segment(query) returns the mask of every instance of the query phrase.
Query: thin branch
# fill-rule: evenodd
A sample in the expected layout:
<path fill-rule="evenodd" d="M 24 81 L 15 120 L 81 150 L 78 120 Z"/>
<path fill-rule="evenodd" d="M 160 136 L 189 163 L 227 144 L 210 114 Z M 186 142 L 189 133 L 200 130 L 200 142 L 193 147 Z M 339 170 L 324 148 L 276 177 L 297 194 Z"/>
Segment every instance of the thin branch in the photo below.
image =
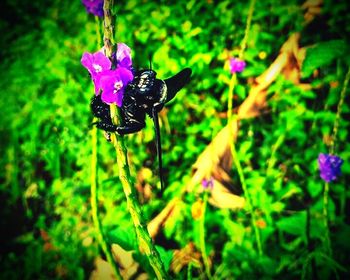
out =
<path fill-rule="evenodd" d="M 208 191 L 205 191 L 203 197 L 202 211 L 200 219 L 200 247 L 202 255 L 203 263 L 204 263 L 205 271 L 206 274 L 208 279 L 211 280 L 212 278 L 210 270 L 210 267 L 207 254 L 206 252 L 205 233 L 205 216 L 208 200 Z"/>

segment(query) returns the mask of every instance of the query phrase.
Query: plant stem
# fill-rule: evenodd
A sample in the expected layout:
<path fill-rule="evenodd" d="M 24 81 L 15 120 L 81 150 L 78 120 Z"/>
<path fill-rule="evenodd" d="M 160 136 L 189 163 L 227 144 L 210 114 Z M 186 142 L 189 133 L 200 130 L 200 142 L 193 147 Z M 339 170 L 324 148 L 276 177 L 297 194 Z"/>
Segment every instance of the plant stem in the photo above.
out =
<path fill-rule="evenodd" d="M 98 200 L 97 190 L 98 184 L 98 177 L 97 172 L 98 160 L 97 149 L 98 145 L 97 130 L 96 126 L 93 126 L 91 133 L 92 150 L 90 179 L 91 185 L 91 201 L 92 217 L 95 229 L 96 229 L 96 234 L 97 240 L 105 255 L 108 262 L 111 266 L 114 272 L 117 279 L 121 280 L 122 278 L 120 274 L 119 269 L 113 258 L 112 252 L 106 243 L 102 229 L 101 223 L 98 216 L 98 206 L 97 208 Z"/>
<path fill-rule="evenodd" d="M 115 24 L 114 26 L 115 19 L 114 15 L 112 13 L 112 8 L 114 4 L 114 0 L 105 0 L 103 6 L 104 13 L 103 28 L 103 38 L 105 50 L 105 55 L 110 58 L 111 62 L 114 67 L 116 62 L 115 63 L 113 56 L 112 57 L 113 54 L 116 50 L 117 45 L 115 41 Z"/>
<path fill-rule="evenodd" d="M 97 16 L 95 16 L 95 25 L 97 37 L 96 36 L 97 46 L 99 46 L 99 48 L 102 44 L 102 38 L 103 40 L 102 36 L 103 36 L 101 32 L 101 25 L 100 18 Z"/>
<path fill-rule="evenodd" d="M 238 173 L 241 184 L 243 189 L 247 204 L 248 211 L 251 213 L 251 221 L 254 231 L 256 239 L 258 250 L 259 256 L 263 253 L 262 249 L 260 233 L 257 226 L 256 221 L 254 210 L 248 189 L 246 185 L 244 174 L 235 146 L 235 141 L 233 137 L 232 125 L 234 121 L 237 121 L 237 115 L 232 116 L 233 100 L 233 92 L 237 81 L 237 77 L 235 73 L 231 77 L 229 88 L 228 103 L 228 117 L 229 133 L 231 141 L 230 142 L 230 148 L 233 160 Z M 253 13 L 256 0 L 251 0 L 247 19 L 244 37 L 241 43 L 241 50 L 240 48 L 239 58 L 242 59 L 247 42 L 248 35 L 250 30 Z"/>
<path fill-rule="evenodd" d="M 113 133 L 111 136 L 111 140 L 116 150 L 119 176 L 127 202 L 127 206 L 133 222 L 137 237 L 140 251 L 146 255 L 156 275 L 157 279 L 169 279 L 161 259 L 157 251 L 147 230 L 147 227 L 142 215 L 141 207 L 137 198 L 135 187 L 133 185 L 128 164 L 127 151 L 123 136 Z M 116 46 L 114 39 L 114 20 L 111 11 L 113 4 L 113 0 L 104 0 L 104 45 L 106 54 L 111 60 L 115 67 L 115 61 L 113 61 L 112 55 L 115 50 Z M 111 113 L 111 118 L 114 124 L 118 125 L 121 121 L 119 109 L 113 103 L 110 107 Z"/>
<path fill-rule="evenodd" d="M 243 55 L 246 48 L 248 36 L 251 25 L 252 18 L 256 1 L 257 0 L 251 0 L 249 9 L 248 14 L 245 31 L 243 41 L 242 39 L 240 51 L 238 56 L 241 60 L 243 57 Z"/>
<path fill-rule="evenodd" d="M 269 177 L 274 166 L 277 160 L 275 154 L 276 156 L 276 153 L 279 148 L 283 143 L 285 139 L 285 134 L 281 134 L 277 139 L 274 145 L 272 146 L 271 155 L 267 163 L 267 168 L 266 173 L 268 178 Z"/>
<path fill-rule="evenodd" d="M 189 262 L 187 272 L 187 280 L 192 280 L 192 262 Z"/>
<path fill-rule="evenodd" d="M 141 207 L 138 201 L 135 188 L 131 183 L 131 178 L 129 169 L 127 161 L 127 153 L 123 137 L 113 134 L 111 138 L 113 143 L 116 150 L 118 163 L 119 175 L 127 201 L 127 206 L 132 218 L 134 225 L 139 244 L 140 250 L 143 253 L 145 253 L 158 279 L 168 279 L 168 277 L 162 262 L 159 255 L 154 246 L 151 238 L 147 230 L 147 227 L 142 215 Z"/>
<path fill-rule="evenodd" d="M 233 159 L 235 165 L 242 185 L 242 187 L 246 200 L 248 212 L 252 213 L 251 214 L 251 223 L 254 230 L 255 235 L 257 244 L 258 252 L 259 255 L 262 255 L 263 253 L 260 234 L 259 230 L 257 226 L 254 210 L 249 192 L 246 184 L 243 170 L 239 160 L 237 152 L 235 146 L 234 141 L 231 141 L 231 152 Z M 231 122 L 230 120 L 230 125 L 232 128 Z"/>
<path fill-rule="evenodd" d="M 324 218 L 325 236 L 325 244 L 326 250 L 330 257 L 331 255 L 332 257 L 332 251 L 330 238 L 330 234 L 328 222 L 328 202 L 329 188 L 329 184 L 327 181 L 325 184 L 323 196 L 323 214 Z"/>
<path fill-rule="evenodd" d="M 310 206 L 308 205 L 306 209 L 307 213 L 306 218 L 306 236 L 308 253 L 311 254 L 313 253 L 313 246 L 311 236 L 311 215 Z M 316 263 L 315 259 L 312 259 L 311 262 L 311 272 L 312 278 L 313 280 L 317 280 L 318 278 L 316 267 Z M 306 270 L 306 267 L 305 268 Z"/>
<path fill-rule="evenodd" d="M 334 154 L 335 150 L 336 137 L 337 135 L 339 124 L 340 117 L 343 103 L 344 103 L 345 96 L 348 84 L 350 77 L 350 66 L 346 75 L 342 89 L 340 96 L 340 99 L 337 107 L 337 111 L 336 118 L 334 124 L 333 131 L 333 135 L 331 139 L 330 152 L 330 154 Z"/>
<path fill-rule="evenodd" d="M 12 132 L 10 136 L 11 138 L 11 144 L 12 144 L 8 150 L 8 157 L 9 167 L 10 179 L 11 193 L 13 201 L 16 201 L 21 193 L 20 184 L 18 178 L 19 173 L 20 173 L 17 153 L 20 151 L 19 144 L 18 130 L 16 129 L 12 129 Z"/>
<path fill-rule="evenodd" d="M 204 192 L 201 217 L 199 221 L 200 223 L 200 227 L 199 231 L 200 237 L 200 247 L 206 274 L 208 279 L 212 279 L 211 273 L 210 271 L 210 267 L 207 254 L 206 252 L 205 237 L 205 214 L 207 205 L 208 197 L 208 191 L 204 191 Z"/>
<path fill-rule="evenodd" d="M 228 123 L 230 124 L 229 128 L 230 132 L 230 136 L 232 136 L 232 123 L 231 125 L 233 110 L 232 112 L 233 106 L 233 94 L 234 88 L 236 84 L 237 80 L 237 77 L 235 73 L 233 73 L 231 78 L 229 86 L 228 103 L 228 114 L 227 112 Z"/>

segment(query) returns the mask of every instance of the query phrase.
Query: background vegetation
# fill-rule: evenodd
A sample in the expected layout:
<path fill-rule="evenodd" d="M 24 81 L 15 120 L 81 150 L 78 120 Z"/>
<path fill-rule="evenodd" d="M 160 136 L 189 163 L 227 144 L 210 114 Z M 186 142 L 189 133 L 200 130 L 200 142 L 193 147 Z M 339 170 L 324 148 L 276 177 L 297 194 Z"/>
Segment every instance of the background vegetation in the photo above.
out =
<path fill-rule="evenodd" d="M 228 57 L 238 55 L 244 37 L 249 5 L 243 1 L 172 1 L 135 1 L 116 2 L 117 18 L 117 40 L 131 46 L 134 67 L 148 67 L 148 55 L 152 54 L 153 67 L 161 78 L 169 77 L 184 67 L 192 67 L 192 80 L 161 113 L 161 127 L 166 191 L 162 194 L 157 190 L 158 176 L 153 127 L 150 118 L 142 132 L 126 137 L 131 169 L 149 228 L 166 267 L 175 279 L 336 279 L 349 279 L 350 192 L 347 187 L 350 173 L 349 118 L 349 95 L 343 85 L 349 66 L 349 17 L 347 1 L 292 1 L 273 0 L 256 2 L 243 59 L 248 63 L 246 69 L 238 75 L 233 98 L 233 105 L 240 118 L 235 147 L 242 167 L 248 193 L 242 189 L 242 183 L 229 151 L 229 138 L 220 135 L 227 123 L 227 108 L 231 75 L 228 66 Z M 1 77 L 0 166 L 1 236 L 0 279 L 109 279 L 109 267 L 96 239 L 96 231 L 91 218 L 90 185 L 92 140 L 91 135 L 92 116 L 89 107 L 93 86 L 87 72 L 79 62 L 84 51 L 94 52 L 100 48 L 97 39 L 98 21 L 86 12 L 80 1 L 1 1 L 0 40 Z M 132 225 L 117 172 L 115 150 L 98 131 L 98 208 L 103 230 L 125 277 L 132 275 L 136 279 L 154 275 L 147 262 L 138 252 Z M 324 183 L 319 176 L 317 161 L 318 153 L 329 153 L 342 89 L 345 93 L 334 152 L 344 160 L 341 177 L 329 185 L 328 210 L 331 250 L 327 247 L 324 205 Z M 214 180 L 213 191 L 202 192 L 201 181 L 205 178 Z M 247 196 L 251 198 L 252 212 L 247 207 Z M 246 106 L 252 97 L 255 105 Z M 261 251 L 256 246 L 260 237 Z"/>

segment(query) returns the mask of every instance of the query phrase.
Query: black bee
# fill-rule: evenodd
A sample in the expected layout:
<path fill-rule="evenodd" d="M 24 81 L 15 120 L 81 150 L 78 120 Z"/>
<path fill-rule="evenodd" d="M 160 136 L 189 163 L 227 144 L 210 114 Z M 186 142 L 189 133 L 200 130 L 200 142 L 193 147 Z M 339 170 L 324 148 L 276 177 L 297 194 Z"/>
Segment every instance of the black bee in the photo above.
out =
<path fill-rule="evenodd" d="M 135 71 L 133 81 L 125 88 L 121 112 L 122 123 L 119 127 L 113 124 L 110 115 L 110 107 L 102 101 L 100 95 L 92 97 L 91 108 L 93 115 L 100 120 L 95 123 L 97 127 L 107 132 L 116 132 L 121 135 L 138 132 L 145 127 L 145 122 L 146 114 L 153 119 L 155 127 L 157 154 L 158 152 L 159 174 L 162 188 L 163 190 L 162 165 L 161 147 L 160 132 L 158 118 L 158 114 L 162 109 L 166 103 L 173 99 L 178 91 L 182 89 L 189 81 L 192 72 L 190 68 L 185 68 L 174 76 L 164 80 L 157 79 L 155 71 L 151 69 Z"/>

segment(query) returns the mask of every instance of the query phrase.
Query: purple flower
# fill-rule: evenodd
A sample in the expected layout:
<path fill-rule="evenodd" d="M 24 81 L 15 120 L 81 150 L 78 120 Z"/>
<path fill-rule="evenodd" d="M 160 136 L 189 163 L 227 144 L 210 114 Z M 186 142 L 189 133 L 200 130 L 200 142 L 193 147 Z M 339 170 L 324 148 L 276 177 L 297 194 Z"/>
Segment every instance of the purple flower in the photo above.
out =
<path fill-rule="evenodd" d="M 102 90 L 101 98 L 104 103 L 110 104 L 114 103 L 121 108 L 125 88 L 129 82 L 133 81 L 133 76 L 132 72 L 128 69 L 121 67 L 117 68 L 117 69 L 104 72 L 100 77 L 99 86 Z"/>
<path fill-rule="evenodd" d="M 204 178 L 201 183 L 204 190 L 210 189 L 211 191 L 213 188 L 214 184 L 213 177 L 210 177 L 208 180 Z"/>
<path fill-rule="evenodd" d="M 89 71 L 92 76 L 94 76 L 99 73 L 103 71 L 108 70 L 111 68 L 111 61 L 106 57 L 102 51 L 99 51 L 93 54 L 86 52 L 83 55 L 81 61 L 82 65 Z"/>
<path fill-rule="evenodd" d="M 333 155 L 323 154 L 321 153 L 318 158 L 318 163 L 320 171 L 320 177 L 326 182 L 330 182 L 336 180 L 337 178 L 341 173 L 341 169 L 340 169 L 343 162 L 343 161 L 340 157 Z"/>
<path fill-rule="evenodd" d="M 245 69 L 246 65 L 246 62 L 242 60 L 235 58 L 230 58 L 229 61 L 230 67 L 230 71 L 232 74 L 237 72 L 241 72 Z"/>
<path fill-rule="evenodd" d="M 103 8 L 104 0 L 82 0 L 82 3 L 85 7 L 88 13 L 94 14 L 95 16 L 102 17 L 104 16 Z"/>
<path fill-rule="evenodd" d="M 118 43 L 117 46 L 117 52 L 116 56 L 117 62 L 118 67 L 123 67 L 128 69 L 131 70 L 132 63 L 131 56 L 131 50 L 126 44 L 122 43 Z"/>
<path fill-rule="evenodd" d="M 103 49 L 93 54 L 85 52 L 82 57 L 81 60 L 82 65 L 89 71 L 95 87 L 95 94 L 98 95 L 102 89 L 101 100 L 108 104 L 116 103 L 119 107 L 121 106 L 125 88 L 129 82 L 133 80 L 131 50 L 125 43 L 118 43 L 118 48 L 116 56 L 117 62 L 117 68 L 112 70 L 112 63 L 104 54 Z"/>
<path fill-rule="evenodd" d="M 110 60 L 104 55 L 102 51 L 99 51 L 93 54 L 85 52 L 82 57 L 81 62 L 84 67 L 88 70 L 94 83 L 95 88 L 95 92 L 96 96 L 98 94 L 100 89 L 99 85 L 99 81 L 102 73 L 108 70 L 110 70 L 112 64 Z"/>

